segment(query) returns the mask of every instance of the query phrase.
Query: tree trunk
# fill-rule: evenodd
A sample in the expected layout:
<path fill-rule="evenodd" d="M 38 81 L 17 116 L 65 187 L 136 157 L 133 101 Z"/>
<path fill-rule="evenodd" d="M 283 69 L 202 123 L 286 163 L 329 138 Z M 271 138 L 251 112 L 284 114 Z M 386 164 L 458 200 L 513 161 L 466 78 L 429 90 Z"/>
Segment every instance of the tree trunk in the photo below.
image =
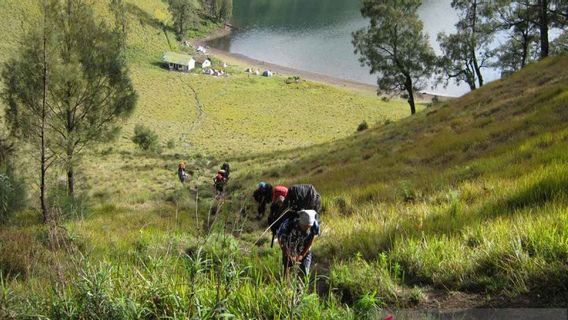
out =
<path fill-rule="evenodd" d="M 473 9 L 472 15 L 471 42 L 470 54 L 472 58 L 475 71 L 479 85 L 479 87 L 483 87 L 483 79 L 476 55 L 476 50 L 477 44 L 476 37 L 477 29 L 476 31 L 477 13 L 477 1 L 474 1 L 472 11 Z"/>
<path fill-rule="evenodd" d="M 74 195 L 74 171 L 72 166 L 70 166 L 67 172 L 68 191 L 68 195 L 71 197 L 75 196 Z"/>
<path fill-rule="evenodd" d="M 523 33 L 522 38 L 523 36 L 522 49 L 521 63 L 520 67 L 521 69 L 525 67 L 527 58 L 528 57 L 529 43 L 529 37 L 528 31 L 527 31 Z"/>
<path fill-rule="evenodd" d="M 47 12 L 44 12 L 44 22 L 43 45 L 43 91 L 41 115 L 41 130 L 40 134 L 41 138 L 40 160 L 41 164 L 40 199 L 42 214 L 44 223 L 48 223 L 49 219 L 48 210 L 45 197 L 46 191 L 46 174 L 47 170 L 46 149 L 46 129 L 47 107 L 48 76 L 47 53 L 47 29 Z M 48 10 L 44 6 L 44 11 Z"/>
<path fill-rule="evenodd" d="M 413 115 L 416 113 L 414 96 L 413 92 L 413 88 L 412 79 L 409 77 L 411 76 L 406 76 L 405 90 L 406 88 L 408 95 L 408 102 L 410 106 L 411 111 L 411 115 Z"/>
<path fill-rule="evenodd" d="M 548 34 L 549 28 L 548 23 L 548 0 L 539 0 L 538 5 L 539 3 L 539 18 L 540 40 L 541 49 L 540 56 L 541 59 L 548 57 L 549 53 L 549 41 Z"/>

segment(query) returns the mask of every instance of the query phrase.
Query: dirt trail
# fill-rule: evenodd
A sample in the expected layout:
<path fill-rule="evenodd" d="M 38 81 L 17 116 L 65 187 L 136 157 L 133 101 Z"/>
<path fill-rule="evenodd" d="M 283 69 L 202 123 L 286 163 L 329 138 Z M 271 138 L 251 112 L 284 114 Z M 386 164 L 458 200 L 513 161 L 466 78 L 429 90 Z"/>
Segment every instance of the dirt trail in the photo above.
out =
<path fill-rule="evenodd" d="M 195 102 L 195 107 L 197 112 L 197 116 L 193 122 L 192 123 L 189 129 L 189 132 L 192 132 L 201 126 L 206 115 L 205 111 L 204 110 L 204 106 L 201 102 L 199 98 L 199 96 L 197 92 L 191 84 L 187 82 L 185 82 L 186 86 L 192 91 Z"/>

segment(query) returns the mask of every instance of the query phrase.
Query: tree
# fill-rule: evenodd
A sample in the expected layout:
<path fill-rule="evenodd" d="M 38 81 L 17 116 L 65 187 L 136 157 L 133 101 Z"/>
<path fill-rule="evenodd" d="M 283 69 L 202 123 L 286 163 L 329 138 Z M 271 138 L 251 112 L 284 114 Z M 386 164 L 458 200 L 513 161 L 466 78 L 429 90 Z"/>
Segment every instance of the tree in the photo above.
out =
<path fill-rule="evenodd" d="M 556 55 L 564 54 L 568 54 L 568 31 L 564 31 L 558 38 L 551 43 L 552 44 L 551 48 L 552 50 L 551 52 Z"/>
<path fill-rule="evenodd" d="M 353 42 L 356 54 L 361 54 L 360 61 L 362 65 L 371 66 L 371 74 L 378 73 L 378 85 L 380 90 L 392 92 L 406 91 L 408 95 L 408 102 L 413 115 L 416 111 L 414 97 L 414 91 L 426 85 L 425 81 L 432 75 L 435 57 L 432 49 L 429 44 L 427 36 L 423 32 L 423 25 L 417 14 L 417 10 L 421 3 L 421 0 L 364 0 L 361 12 L 363 16 L 370 19 L 370 26 L 353 33 Z"/>
<path fill-rule="evenodd" d="M 447 77 L 446 84 L 451 78 L 455 79 L 456 83 L 463 81 L 469 85 L 471 90 L 483 86 L 484 81 L 481 69 L 487 67 L 492 54 L 488 46 L 492 42 L 493 27 L 482 18 L 488 15 L 486 11 L 490 9 L 486 1 L 478 0 L 452 0 L 451 7 L 458 11 L 460 18 L 456 25 L 457 33 L 450 35 L 443 33 L 438 34 L 438 40 L 443 53 L 441 58 L 438 62 L 445 77 Z"/>
<path fill-rule="evenodd" d="M 168 8 L 172 16 L 174 23 L 174 28 L 177 34 L 180 39 L 184 37 L 187 32 L 192 24 L 194 24 L 197 18 L 196 11 L 199 7 L 198 3 L 193 0 L 168 0 Z"/>
<path fill-rule="evenodd" d="M 120 29 L 113 30 L 104 24 L 97 24 L 92 8 L 82 0 L 64 0 L 56 15 L 56 24 L 59 36 L 57 53 L 60 63 L 54 75 L 54 80 L 50 94 L 53 100 L 51 107 L 55 121 L 50 123 L 54 136 L 54 152 L 63 155 L 67 173 L 68 191 L 69 195 L 74 196 L 74 173 L 75 161 L 84 148 L 99 142 L 111 140 L 118 129 L 120 120 L 129 116 L 135 108 L 137 97 L 129 78 L 125 60 L 122 54 L 124 43 L 124 35 Z"/>
<path fill-rule="evenodd" d="M 450 80 L 454 79 L 455 83 L 459 85 L 462 81 L 469 85 L 471 91 L 477 89 L 477 78 L 475 70 L 475 65 L 470 53 L 469 43 L 463 40 L 466 36 L 462 33 L 458 33 L 447 35 L 443 33 L 438 34 L 437 41 L 439 42 L 442 54 L 438 59 L 437 64 L 441 72 L 438 77 L 438 82 L 443 83 L 446 87 Z"/>
<path fill-rule="evenodd" d="M 46 179 L 48 170 L 53 163 L 55 154 L 50 151 L 49 134 L 50 130 L 49 126 L 54 118 L 50 106 L 49 96 L 50 84 L 53 79 L 57 61 L 55 55 L 57 31 L 54 24 L 52 15 L 57 4 L 52 0 L 43 0 L 41 8 L 42 16 L 41 23 L 30 30 L 25 36 L 17 58 L 10 59 L 4 65 L 2 76 L 5 87 L 2 97 L 7 104 L 6 121 L 12 135 L 22 141 L 27 141 L 37 146 L 39 155 L 40 205 L 44 223 L 49 222 L 50 218 L 46 202 Z"/>
<path fill-rule="evenodd" d="M 128 22 L 126 4 L 125 6 L 124 0 L 110 0 L 109 7 L 114 16 L 114 32 L 121 37 L 118 38 L 121 42 L 122 49 L 126 49 L 126 44 L 128 29 Z"/>
<path fill-rule="evenodd" d="M 512 1 L 510 0 L 498 0 L 494 2 L 494 8 L 490 12 L 489 19 L 494 20 L 495 30 L 504 31 L 508 33 L 508 41 L 498 47 L 495 51 L 499 61 L 494 65 L 505 71 L 510 72 L 522 69 L 525 65 L 534 60 L 537 50 L 535 44 L 538 38 L 538 31 L 535 25 L 529 21 L 536 19 L 535 11 L 530 9 L 529 5 L 531 0 Z"/>
<path fill-rule="evenodd" d="M 533 14 L 527 17 L 528 22 L 534 24 L 539 31 L 540 55 L 541 59 L 546 57 L 550 54 L 549 32 L 551 28 L 565 29 L 568 24 L 568 1 L 564 0 L 524 0 L 522 1 L 512 1 L 513 3 L 524 7 Z"/>
<path fill-rule="evenodd" d="M 142 125 L 135 125 L 134 135 L 131 139 L 141 150 L 146 151 L 160 152 L 159 140 L 158 136 L 154 131 L 149 128 Z"/>
<path fill-rule="evenodd" d="M 221 0 L 221 3 L 219 7 L 218 18 L 222 20 L 223 21 L 227 21 L 231 19 L 232 15 L 233 5 L 233 1 L 231 0 Z"/>
<path fill-rule="evenodd" d="M 45 85 L 45 102 L 44 140 L 49 139 L 45 147 L 49 152 L 52 159 L 62 160 L 65 165 L 69 195 L 74 196 L 75 167 L 77 158 L 85 148 L 99 142 L 110 140 L 118 130 L 120 120 L 131 114 L 135 106 L 137 97 L 129 78 L 125 60 L 122 54 L 123 44 L 123 35 L 117 30 L 112 30 L 103 23 L 97 23 L 91 7 L 82 0 L 45 0 L 50 2 L 46 16 L 46 23 L 50 28 L 50 35 L 48 45 L 50 63 L 47 71 L 48 75 Z M 12 85 L 7 88 L 8 96 L 16 97 L 38 87 L 36 80 L 28 75 L 37 73 L 37 68 L 29 70 L 29 61 L 36 59 L 37 52 L 32 52 L 26 56 L 20 55 L 19 59 L 8 62 L 5 74 L 6 82 L 11 81 Z M 24 106 L 37 114 L 41 113 L 23 100 L 13 98 L 12 103 L 13 126 L 18 127 L 35 116 L 23 113 Z M 33 47 L 36 40 L 26 40 L 28 46 Z"/>

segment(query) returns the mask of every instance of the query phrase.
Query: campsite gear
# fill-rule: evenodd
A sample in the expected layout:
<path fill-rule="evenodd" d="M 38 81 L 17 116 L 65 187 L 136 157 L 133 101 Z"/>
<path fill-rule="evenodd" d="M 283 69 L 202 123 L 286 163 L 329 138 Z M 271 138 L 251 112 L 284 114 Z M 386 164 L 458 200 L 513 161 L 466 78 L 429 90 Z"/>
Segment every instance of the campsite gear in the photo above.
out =
<path fill-rule="evenodd" d="M 288 208 L 290 208 L 295 211 L 304 210 L 314 210 L 319 213 L 321 210 L 321 200 L 320 196 L 313 185 L 305 184 L 300 185 L 295 185 L 290 188 L 287 195 L 284 205 Z M 319 215 L 317 219 L 319 222 Z"/>
<path fill-rule="evenodd" d="M 299 218 L 289 218 L 285 220 L 277 231 L 278 237 L 283 253 L 283 263 L 285 275 L 289 269 L 295 262 L 300 262 L 300 268 L 304 275 L 308 274 L 312 259 L 311 246 L 316 236 L 319 235 L 319 225 L 315 218 L 315 212 L 306 211 L 304 210 L 299 212 Z M 312 225 L 306 229 L 302 229 L 302 224 L 306 225 L 306 218 Z"/>
<path fill-rule="evenodd" d="M 225 176 L 226 179 L 229 179 L 230 171 L 230 164 L 227 162 L 225 162 L 221 167 L 221 169 L 225 171 L 226 175 Z"/>

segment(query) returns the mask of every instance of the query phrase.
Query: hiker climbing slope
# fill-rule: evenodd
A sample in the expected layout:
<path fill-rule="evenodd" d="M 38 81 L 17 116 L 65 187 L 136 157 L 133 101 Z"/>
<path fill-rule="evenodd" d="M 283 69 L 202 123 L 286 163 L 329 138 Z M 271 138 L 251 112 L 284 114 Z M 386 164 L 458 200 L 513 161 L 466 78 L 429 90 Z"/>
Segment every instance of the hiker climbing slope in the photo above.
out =
<path fill-rule="evenodd" d="M 186 172 L 186 165 L 185 161 L 181 161 L 178 166 L 178 172 L 177 170 L 178 177 L 180 181 L 182 184 L 185 183 L 188 178 L 188 174 Z"/>
<path fill-rule="evenodd" d="M 219 170 L 214 178 L 213 177 L 214 186 L 216 194 L 216 198 L 221 197 L 223 196 L 226 182 L 227 182 L 226 173 L 224 170 Z"/>
<path fill-rule="evenodd" d="M 288 188 L 284 186 L 279 185 L 273 188 L 272 197 L 272 203 L 270 207 L 270 213 L 268 217 L 268 224 L 270 227 L 272 234 L 272 239 L 271 246 L 272 248 L 276 235 L 277 231 L 282 221 L 286 219 L 286 217 L 281 217 L 285 210 L 284 203 L 286 197 L 288 193 Z"/>
<path fill-rule="evenodd" d="M 263 217 L 266 211 L 266 206 L 272 202 L 273 188 L 271 184 L 263 181 L 261 181 L 257 186 L 256 190 L 253 192 L 253 196 L 254 200 L 258 203 L 257 214 L 257 220 Z"/>
<path fill-rule="evenodd" d="M 316 219 L 316 212 L 313 210 L 300 210 L 297 217 L 291 217 L 285 220 L 279 228 L 277 233 L 280 246 L 282 251 L 283 273 L 284 278 L 288 277 L 290 269 L 294 265 L 299 264 L 301 273 L 308 276 L 313 256 L 311 250 L 315 237 L 319 235 L 319 225 Z"/>

